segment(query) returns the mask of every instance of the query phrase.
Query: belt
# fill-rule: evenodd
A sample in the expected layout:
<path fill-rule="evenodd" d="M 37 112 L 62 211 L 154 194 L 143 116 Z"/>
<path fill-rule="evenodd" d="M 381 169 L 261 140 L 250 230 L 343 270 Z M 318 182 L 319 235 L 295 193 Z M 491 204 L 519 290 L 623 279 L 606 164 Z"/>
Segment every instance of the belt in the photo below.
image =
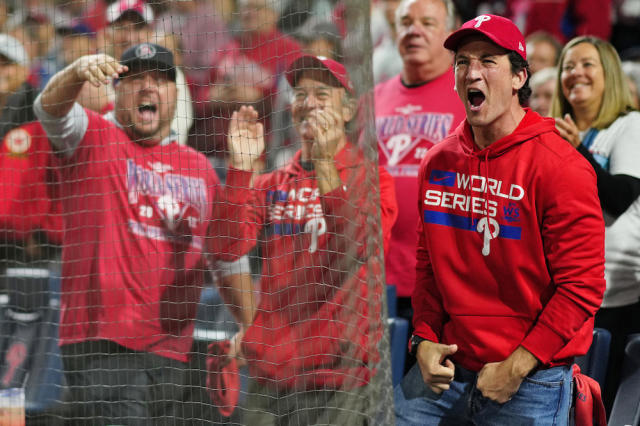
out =
<path fill-rule="evenodd" d="M 473 371 L 464 368 L 456 365 L 454 375 L 454 379 L 456 382 L 467 383 L 475 383 L 477 378 L 477 373 Z"/>

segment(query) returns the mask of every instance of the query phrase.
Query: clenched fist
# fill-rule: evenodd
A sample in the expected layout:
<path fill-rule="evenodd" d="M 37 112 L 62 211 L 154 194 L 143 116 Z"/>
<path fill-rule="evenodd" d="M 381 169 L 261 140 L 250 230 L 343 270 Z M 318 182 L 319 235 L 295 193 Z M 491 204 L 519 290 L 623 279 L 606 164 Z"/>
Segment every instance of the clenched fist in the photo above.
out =
<path fill-rule="evenodd" d="M 111 79 L 117 79 L 121 73 L 128 71 L 128 67 L 121 64 L 111 56 L 104 54 L 97 54 L 79 57 L 73 64 L 76 75 L 81 80 L 90 82 L 94 86 L 99 87 L 110 83 Z"/>

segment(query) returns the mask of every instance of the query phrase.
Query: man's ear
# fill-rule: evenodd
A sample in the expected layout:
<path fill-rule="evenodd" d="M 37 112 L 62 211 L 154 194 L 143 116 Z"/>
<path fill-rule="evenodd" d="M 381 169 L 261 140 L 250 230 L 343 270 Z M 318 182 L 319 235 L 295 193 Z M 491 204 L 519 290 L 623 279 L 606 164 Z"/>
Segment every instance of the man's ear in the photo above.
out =
<path fill-rule="evenodd" d="M 520 71 L 513 75 L 512 80 L 513 84 L 513 88 L 516 92 L 525 85 L 526 81 L 527 81 L 528 75 L 526 68 L 522 68 Z"/>

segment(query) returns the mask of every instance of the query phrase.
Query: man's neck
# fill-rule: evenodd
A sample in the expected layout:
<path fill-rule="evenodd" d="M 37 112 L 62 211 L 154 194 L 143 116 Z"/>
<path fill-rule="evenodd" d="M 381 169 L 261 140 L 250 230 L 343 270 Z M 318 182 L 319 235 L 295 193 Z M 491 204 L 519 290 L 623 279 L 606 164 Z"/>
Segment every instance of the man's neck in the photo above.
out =
<path fill-rule="evenodd" d="M 423 84 L 421 83 L 426 83 L 435 79 L 446 73 L 452 65 L 446 61 L 439 63 L 429 63 L 416 67 L 409 64 L 405 64 L 402 71 L 402 80 L 404 84 L 409 86 Z"/>
<path fill-rule="evenodd" d="M 481 150 L 488 147 L 495 142 L 513 133 L 524 117 L 526 113 L 524 109 L 518 106 L 518 108 L 511 111 L 511 113 L 495 121 L 489 125 L 472 127 L 472 131 L 475 143 Z"/>
<path fill-rule="evenodd" d="M 246 32 L 239 37 L 244 47 L 250 47 L 254 42 L 262 40 L 266 38 L 273 39 L 276 37 L 272 35 L 277 31 L 277 28 L 268 27 L 270 28 L 262 28 L 251 31 Z"/>

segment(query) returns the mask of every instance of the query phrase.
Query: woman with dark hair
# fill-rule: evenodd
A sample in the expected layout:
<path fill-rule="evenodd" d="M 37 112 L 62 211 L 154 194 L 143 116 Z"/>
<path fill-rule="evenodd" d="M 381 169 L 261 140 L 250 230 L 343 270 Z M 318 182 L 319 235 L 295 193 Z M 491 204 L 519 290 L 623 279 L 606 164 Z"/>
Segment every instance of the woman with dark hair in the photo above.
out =
<path fill-rule="evenodd" d="M 561 135 L 573 145 L 592 165 L 597 176 L 598 190 L 606 226 L 605 253 L 605 274 L 607 285 L 601 309 L 595 316 L 596 327 L 607 329 L 613 334 L 607 379 L 603 394 L 608 411 L 612 406 L 619 379 L 627 334 L 640 332 L 640 197 L 640 144 L 638 137 L 640 130 L 640 113 L 634 110 L 628 87 L 617 52 L 610 43 L 594 37 L 576 37 L 563 48 L 560 58 L 555 98 L 552 103 L 551 115 L 556 118 L 556 125 Z"/>

